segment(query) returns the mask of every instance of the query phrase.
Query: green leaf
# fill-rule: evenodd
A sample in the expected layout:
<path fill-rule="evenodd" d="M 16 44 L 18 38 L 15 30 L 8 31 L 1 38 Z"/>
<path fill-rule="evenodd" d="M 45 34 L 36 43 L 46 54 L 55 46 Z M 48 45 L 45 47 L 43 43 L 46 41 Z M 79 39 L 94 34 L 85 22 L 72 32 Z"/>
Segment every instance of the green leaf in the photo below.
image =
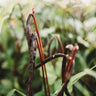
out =
<path fill-rule="evenodd" d="M 0 34 L 2 30 L 3 23 L 7 18 L 8 20 L 9 15 L 6 15 L 6 16 L 2 18 L 2 20 L 0 24 Z"/>
<path fill-rule="evenodd" d="M 85 69 L 84 71 L 77 74 L 71 78 L 69 84 L 70 86 L 69 87 L 71 88 L 73 84 L 74 84 L 80 79 L 84 76 L 87 75 L 89 75 L 95 78 L 96 78 L 96 72 L 91 70 L 94 69 L 96 66 L 96 65 L 94 66 L 90 69 Z"/>
<path fill-rule="evenodd" d="M 54 89 L 56 90 L 61 89 L 62 81 L 60 79 L 56 81 L 54 85 Z"/>
<path fill-rule="evenodd" d="M 83 86 L 78 82 L 75 84 L 75 87 L 85 96 L 91 96 L 90 92 Z"/>
<path fill-rule="evenodd" d="M 22 96 L 27 96 L 25 94 L 16 89 L 12 89 L 7 95 L 8 96 L 14 96 L 12 95 L 16 92 L 20 94 Z"/>
<path fill-rule="evenodd" d="M 48 62 L 48 64 L 46 64 L 47 73 L 48 77 L 49 84 L 52 85 L 54 83 L 55 83 L 56 78 L 57 78 L 54 67 L 53 68 L 52 62 Z"/>
<path fill-rule="evenodd" d="M 85 60 L 81 54 L 82 53 L 77 53 L 76 55 L 78 59 L 74 60 L 77 62 L 75 62 L 76 66 L 77 69 L 78 67 L 79 64 L 82 66 L 79 70 L 83 68 L 87 68 L 87 64 Z M 82 71 L 83 71 L 83 70 L 82 69 Z"/>
<path fill-rule="evenodd" d="M 62 62 L 62 58 L 58 58 L 58 60 L 55 64 L 55 72 L 58 77 L 61 77 L 61 72 Z"/>
<path fill-rule="evenodd" d="M 44 96 L 44 91 L 39 91 L 41 92 L 36 93 L 34 96 Z"/>
<path fill-rule="evenodd" d="M 17 89 L 14 89 L 10 91 L 7 96 L 12 96 L 16 90 Z"/>

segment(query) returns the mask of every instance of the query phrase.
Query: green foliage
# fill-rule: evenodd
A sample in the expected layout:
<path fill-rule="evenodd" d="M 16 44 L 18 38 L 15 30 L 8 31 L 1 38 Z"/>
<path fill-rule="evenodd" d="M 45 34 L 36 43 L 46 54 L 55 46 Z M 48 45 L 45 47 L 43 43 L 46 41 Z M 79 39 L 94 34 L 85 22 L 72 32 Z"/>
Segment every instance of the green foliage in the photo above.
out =
<path fill-rule="evenodd" d="M 20 94 L 22 96 L 26 96 L 26 95 L 18 90 L 14 89 L 12 89 L 8 94 L 7 96 L 14 96 L 12 95 L 16 92 Z"/>
<path fill-rule="evenodd" d="M 70 93 L 74 96 L 74 90 L 73 86 L 74 86 L 76 90 L 75 90 L 78 96 L 95 96 L 96 94 L 89 91 L 87 87 L 79 82 L 80 79 L 82 79 L 87 83 L 89 84 L 92 89 L 96 90 L 96 60 L 96 11 L 95 13 L 96 5 L 96 0 L 92 0 L 95 2 L 89 4 L 89 5 L 85 6 L 82 3 L 78 4 L 78 2 L 73 3 L 69 0 L 67 0 L 71 2 L 67 3 L 62 2 L 64 1 L 52 0 L 51 2 L 47 0 L 43 0 L 41 3 L 41 0 L 24 0 L 27 2 L 20 2 L 23 8 L 22 13 L 23 11 L 24 17 L 24 21 L 26 21 L 26 19 L 32 8 L 33 6 L 35 9 L 36 14 L 36 18 L 38 25 L 40 33 L 44 48 L 44 54 L 46 58 L 48 54 L 47 52 L 48 48 L 49 39 L 57 33 L 60 37 L 64 47 L 68 44 L 72 43 L 74 45 L 75 41 L 79 44 L 79 48 L 80 48 L 76 56 L 75 64 L 74 67 L 74 71 L 75 75 L 71 77 L 71 78 L 68 85 L 68 89 Z M 19 54 L 18 52 L 16 44 L 15 35 L 11 27 L 9 26 L 8 15 L 11 11 L 13 6 L 17 3 L 18 3 L 18 0 L 14 1 L 10 1 L 4 6 L 0 5 L 0 58 L 0 96 L 11 96 L 15 95 L 19 96 L 25 96 L 27 85 L 28 72 L 29 62 L 29 56 L 28 47 L 26 39 L 24 35 L 24 31 L 22 25 L 19 9 L 17 6 L 13 13 L 11 22 L 13 25 L 16 31 L 19 41 L 21 48 Z M 61 76 L 62 58 L 59 58 L 54 60 L 55 62 L 55 66 L 53 66 L 53 62 L 48 62 L 46 65 L 50 90 L 51 92 L 51 96 L 56 96 L 62 87 Z M 33 81 L 32 87 L 34 92 L 33 91 L 34 96 L 44 96 L 44 89 L 42 77 L 42 74 L 41 67 L 34 72 Z M 52 43 L 50 50 L 50 54 L 54 53 L 55 49 L 55 53 L 60 52 L 61 52 L 57 39 L 54 39 Z M 36 51 L 36 55 L 35 64 L 38 64 L 40 61 L 39 53 L 37 49 Z M 92 84 L 90 83 L 93 82 Z"/>

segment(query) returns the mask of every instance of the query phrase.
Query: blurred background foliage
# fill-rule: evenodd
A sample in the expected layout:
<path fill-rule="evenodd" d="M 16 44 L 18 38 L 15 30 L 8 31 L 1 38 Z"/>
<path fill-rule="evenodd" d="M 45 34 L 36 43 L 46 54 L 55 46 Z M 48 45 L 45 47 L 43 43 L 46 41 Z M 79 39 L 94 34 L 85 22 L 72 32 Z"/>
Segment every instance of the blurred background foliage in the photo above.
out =
<path fill-rule="evenodd" d="M 28 69 L 29 57 L 27 41 L 24 35 L 24 31 L 22 26 L 20 14 L 19 7 L 16 7 L 13 13 L 12 18 L 10 22 L 14 27 L 15 28 L 20 45 L 20 50 L 19 54 L 16 45 L 15 35 L 11 27 L 10 26 L 8 19 L 9 15 L 12 10 L 13 7 L 18 3 L 20 3 L 23 9 L 22 12 L 24 16 L 25 25 L 29 13 L 31 13 L 33 7 L 34 9 L 36 18 L 43 44 L 45 57 L 49 56 L 48 55 L 47 51 L 48 49 L 48 45 L 50 38 L 57 34 L 59 35 L 62 41 L 64 47 L 68 44 L 74 44 L 76 41 L 79 45 L 79 49 L 80 48 L 76 56 L 75 64 L 74 68 L 74 72 L 76 75 L 71 78 L 68 86 L 69 90 L 72 95 L 73 96 L 96 96 L 96 68 L 92 69 L 94 70 L 88 70 L 91 68 L 96 65 L 96 0 L 13 0 L 0 0 L 0 53 L 0 96 L 12 96 L 12 94 L 16 95 L 17 96 L 26 94 L 26 89 L 27 85 L 26 81 L 28 77 Z M 55 59 L 55 68 L 50 61 L 47 65 L 46 63 L 48 77 L 51 93 L 52 96 L 54 96 L 58 93 L 61 88 L 62 84 L 61 79 L 61 70 L 62 58 L 57 58 L 59 59 Z M 33 87 L 35 96 L 44 96 L 44 88 L 42 80 L 41 70 L 40 68 L 34 72 Z M 59 41 L 55 40 L 52 43 L 50 52 L 52 55 L 53 49 L 57 50 L 54 53 L 61 52 L 59 46 L 58 42 Z M 37 65 L 40 61 L 38 50 L 36 50 L 36 63 Z"/>

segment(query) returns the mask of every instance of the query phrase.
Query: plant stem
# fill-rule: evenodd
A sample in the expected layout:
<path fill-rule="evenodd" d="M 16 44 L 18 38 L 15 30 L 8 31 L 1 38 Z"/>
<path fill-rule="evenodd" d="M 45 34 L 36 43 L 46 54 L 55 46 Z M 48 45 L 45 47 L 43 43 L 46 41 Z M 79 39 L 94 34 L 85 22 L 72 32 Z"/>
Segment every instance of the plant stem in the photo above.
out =
<path fill-rule="evenodd" d="M 35 42 L 36 38 L 35 34 L 32 34 L 29 40 L 31 40 L 28 42 L 30 42 L 29 46 L 29 50 L 30 58 L 29 70 L 28 83 L 27 92 L 27 96 L 33 96 L 32 91 L 32 81 L 33 75 L 35 64 L 36 50 L 36 40 Z"/>
<path fill-rule="evenodd" d="M 64 82 L 67 80 L 69 72 L 70 72 L 73 64 L 73 62 L 75 58 L 76 53 L 78 49 L 79 48 L 77 44 L 75 44 L 74 48 L 73 48 L 71 56 L 69 56 L 73 59 L 67 61 L 68 64 L 67 64 L 64 75 L 63 80 L 64 78 Z"/>
<path fill-rule="evenodd" d="M 69 81 L 68 79 L 67 79 L 64 84 L 62 88 L 58 94 L 57 96 L 62 96 L 62 91 L 63 93 L 66 89 L 67 85 Z"/>
<path fill-rule="evenodd" d="M 66 85 L 65 92 L 67 96 L 71 96 L 71 95 L 68 90 L 67 87 Z"/>
<path fill-rule="evenodd" d="M 45 96 L 47 96 L 47 92 L 45 79 L 44 71 L 44 67 L 42 63 L 42 59 L 40 58 L 41 62 L 42 72 L 43 76 L 43 80 L 45 91 Z M 40 49 L 39 41 L 38 38 L 36 39 L 39 51 L 40 57 L 43 57 L 40 55 L 42 55 Z"/>
<path fill-rule="evenodd" d="M 59 36 L 57 35 L 56 35 L 50 39 L 48 46 L 48 56 L 50 56 L 50 49 L 52 42 L 55 38 L 57 39 L 59 43 L 61 48 L 61 52 L 64 53 L 64 50 L 63 45 Z"/>
<path fill-rule="evenodd" d="M 42 62 L 45 58 L 44 57 L 43 48 L 40 36 L 39 32 L 36 21 L 34 14 L 34 10 L 33 9 L 32 15 L 34 23 L 36 29 L 37 35 L 39 40 L 38 40 L 39 42 L 38 46 L 40 43 L 40 48 L 37 49 L 39 49 L 39 53 L 42 54 L 40 56 L 41 60 L 41 64 Z M 44 64 L 44 68 L 45 74 L 43 73 L 45 76 L 44 78 L 46 78 L 47 85 L 49 96 L 50 96 L 50 92 L 49 87 L 47 75 L 46 66 Z M 43 70 L 43 66 L 42 64 L 42 68 Z M 46 90 L 46 87 L 45 88 Z"/>
<path fill-rule="evenodd" d="M 50 56 L 43 61 L 42 60 L 42 64 L 40 63 L 35 66 L 35 70 L 36 69 L 42 66 L 43 63 L 43 65 L 52 60 L 59 57 L 64 57 L 68 59 L 68 56 L 62 53 L 57 53 L 57 54 Z"/>

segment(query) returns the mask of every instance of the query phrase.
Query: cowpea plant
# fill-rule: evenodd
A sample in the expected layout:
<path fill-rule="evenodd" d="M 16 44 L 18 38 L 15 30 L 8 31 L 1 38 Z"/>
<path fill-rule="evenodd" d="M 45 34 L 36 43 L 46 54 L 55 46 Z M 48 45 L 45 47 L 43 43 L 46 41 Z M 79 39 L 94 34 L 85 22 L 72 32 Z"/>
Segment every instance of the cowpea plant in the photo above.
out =
<path fill-rule="evenodd" d="M 68 96 L 73 96 L 73 94 L 78 95 L 78 88 L 84 96 L 90 96 L 92 95 L 87 93 L 91 93 L 95 96 L 96 94 L 95 90 L 92 88 L 88 82 L 84 82 L 87 80 L 81 79 L 81 78 L 87 74 L 96 78 L 95 72 L 91 70 L 94 69 L 96 66 L 96 65 L 89 70 L 85 70 L 77 74 L 75 73 L 73 71 L 75 56 L 78 49 L 78 45 L 76 43 L 74 46 L 70 44 L 64 47 L 62 46 L 67 44 L 63 43 L 65 44 L 62 44 L 63 40 L 61 41 L 60 37 L 57 35 L 51 38 L 48 44 L 48 48 L 46 52 L 47 52 L 48 56 L 47 57 L 45 53 L 44 55 L 45 49 L 43 52 L 43 48 L 40 35 L 39 32 L 34 14 L 34 9 L 31 14 L 30 13 L 27 20 L 26 27 L 25 25 L 24 16 L 22 12 L 22 8 L 20 4 L 16 4 L 13 8 L 12 11 L 9 16 L 8 20 L 10 27 L 14 33 L 15 38 L 16 50 L 15 58 L 12 54 L 11 60 L 14 59 L 13 67 L 12 71 L 14 78 L 19 78 L 21 81 L 18 80 L 19 85 L 20 84 L 20 87 L 19 87 L 15 87 L 16 89 L 11 90 L 8 95 L 8 96 L 12 96 L 14 93 L 18 96 L 19 93 L 20 95 L 21 96 L 26 96 L 25 94 L 26 93 L 25 89 L 27 89 L 27 94 L 27 96 L 30 96 L 35 95 L 33 94 L 37 92 L 36 96 L 37 96 L 38 92 L 39 91 L 34 92 L 34 87 L 33 89 L 34 83 L 34 78 L 35 70 L 36 70 L 41 67 L 42 68 L 43 80 L 44 85 L 45 95 L 38 95 L 41 96 L 53 96 L 53 93 L 51 89 L 51 85 L 50 87 L 49 84 L 47 76 L 47 67 L 44 65 L 48 64 L 50 64 L 46 62 L 52 61 L 52 62 L 54 69 L 58 66 L 56 65 L 55 65 L 57 61 L 53 60 L 56 58 L 62 57 L 63 58 L 62 62 L 61 75 L 62 78 L 58 77 L 56 78 L 60 80 L 62 79 L 62 86 L 60 90 L 59 89 L 57 85 L 58 90 L 54 90 L 56 94 L 54 95 L 57 96 L 64 96 L 65 93 Z M 28 46 L 30 58 L 28 59 L 30 59 L 29 63 L 27 59 L 25 59 L 26 63 L 27 62 L 24 67 L 21 73 L 20 74 L 19 66 L 23 65 L 22 62 L 19 62 L 22 57 L 25 53 L 23 55 L 21 51 L 22 44 L 23 38 L 20 43 L 19 41 L 20 41 L 17 34 L 18 28 L 11 24 L 12 16 L 14 10 L 17 5 L 19 5 L 18 6 L 20 10 L 20 18 L 18 18 L 18 21 L 22 21 L 18 24 L 21 24 L 23 29 L 25 35 L 27 39 Z M 25 83 L 21 82 L 24 80 L 25 81 L 25 78 L 24 78 L 20 79 L 24 75 L 23 73 L 26 72 L 27 66 L 29 66 L 29 70 L 28 79 L 26 81 L 28 82 L 27 84 L 27 88 L 21 86 L 24 86 Z M 60 51 L 59 48 L 56 51 L 55 48 L 51 50 L 52 42 L 55 39 L 57 39 L 61 49 Z M 40 57 L 41 62 L 39 64 L 35 65 L 35 58 L 37 59 L 36 53 L 36 49 L 38 46 Z M 32 25 L 30 21 L 31 17 L 33 17 L 33 22 L 36 28 L 34 32 L 32 31 L 31 30 L 31 25 Z M 69 88 L 70 86 L 73 87 L 73 91 L 70 92 Z M 0 47 L 0 52 L 3 48 L 2 47 L 3 44 L 1 42 Z M 8 85 L 8 89 L 5 94 L 7 94 L 7 93 L 10 89 Z M 79 57 L 80 61 L 82 61 L 82 58 Z M 2 84 L 2 80 L 0 80 L 0 84 Z M 23 92 L 18 91 L 19 90 L 23 91 L 24 93 L 21 93 Z M 76 74 L 76 75 L 71 77 L 71 75 L 73 75 Z M 24 90 L 21 90 L 21 88 L 19 88 L 22 87 Z M 4 61 L 2 59 L 0 63 Z M 9 75 L 9 69 L 6 73 L 8 72 Z M 5 73 L 3 74 L 2 71 L 0 72 L 4 75 Z M 83 84 L 85 86 L 80 86 Z M 10 80 L 12 79 L 9 76 Z M 13 86 L 12 88 L 14 88 L 14 84 Z M 74 92 L 74 88 L 76 89 Z M 84 89 L 84 93 L 82 90 Z M 76 65 L 78 66 L 77 62 Z M 46 56 L 46 58 L 43 57 Z M 22 60 L 23 62 L 24 60 L 24 59 Z M 80 80 L 79 81 L 79 82 L 76 81 Z M 41 90 L 40 88 L 39 92 Z M 64 33 L 63 35 L 65 36 Z M 37 42 L 37 47 L 36 45 Z M 84 63 L 83 61 L 82 64 Z M 59 84 L 61 85 L 60 82 Z M 83 88 L 84 87 L 85 87 L 87 88 Z M 60 34 L 62 34 L 61 32 Z M 70 53 L 71 51 L 71 55 Z M 11 63 L 10 61 L 9 63 Z M 42 92 L 44 92 L 43 90 Z M 72 94 L 70 94 L 71 92 Z M 13 47 L 13 44 L 12 45 Z M 78 54 L 77 55 L 78 57 Z M 89 57 L 90 59 L 90 56 Z M 80 68 L 81 70 L 81 67 Z M 20 75 L 20 78 L 19 77 Z M 55 86 L 55 83 L 54 84 Z M 2 88 L 3 90 L 3 87 Z M 87 92 L 86 90 L 87 89 Z M 2 95 L 2 92 L 1 93 Z"/>
<path fill-rule="evenodd" d="M 42 67 L 43 81 L 44 84 L 45 96 L 50 96 L 50 91 L 48 81 L 47 73 L 45 64 L 51 60 L 57 57 L 63 57 L 62 67 L 65 67 L 63 68 L 62 69 L 62 83 L 64 84 L 61 90 L 58 94 L 57 96 L 63 96 L 63 92 L 65 92 L 68 96 L 68 94 L 70 95 L 67 88 L 67 84 L 69 80 L 69 75 L 73 74 L 72 73 L 73 67 L 73 62 L 75 58 L 76 53 L 78 49 L 79 48 L 77 44 L 74 44 L 76 45 L 72 48 L 70 49 L 72 49 L 72 53 L 70 57 L 65 51 L 65 55 L 64 52 L 64 51 L 62 43 L 59 37 L 57 36 L 55 36 L 59 42 L 61 47 L 62 53 L 58 53 L 54 55 L 50 56 L 49 57 L 50 53 L 50 51 L 49 53 L 51 43 L 54 38 L 51 39 L 49 43 L 48 52 L 48 58 L 45 59 L 44 56 L 42 43 L 41 39 L 37 25 L 36 20 L 34 14 L 34 9 L 32 9 L 32 13 L 30 14 L 29 15 L 27 19 L 26 27 L 26 31 L 25 35 L 27 39 L 28 43 L 29 52 L 30 56 L 29 72 L 28 83 L 27 92 L 27 96 L 33 96 L 32 91 L 32 79 L 35 68 L 36 70 L 38 67 Z M 41 63 L 36 66 L 35 65 L 36 48 L 36 43 L 34 42 L 37 42 L 38 49 L 39 51 L 40 59 Z M 30 19 L 32 16 L 35 27 L 36 30 L 33 32 L 31 32 Z"/>
<path fill-rule="evenodd" d="M 74 47 L 72 46 L 71 45 L 72 49 L 71 47 L 72 52 L 71 56 L 69 56 L 67 51 L 71 49 L 69 48 L 65 48 L 65 52 L 64 50 L 62 42 L 59 36 L 57 35 L 56 35 L 50 39 L 48 46 L 48 56 L 45 60 L 43 49 L 42 43 L 38 28 L 36 20 L 34 14 L 34 9 L 32 9 L 32 13 L 30 14 L 29 15 L 27 19 L 26 26 L 24 24 L 24 17 L 22 12 L 22 8 L 20 4 L 18 4 L 14 6 L 11 13 L 10 14 L 8 19 L 9 23 L 9 24 L 15 35 L 16 44 L 17 50 L 17 55 L 19 55 L 21 46 L 19 43 L 19 41 L 16 30 L 12 24 L 10 23 L 12 16 L 14 10 L 17 5 L 19 6 L 20 10 L 22 26 L 24 30 L 24 33 L 26 37 L 28 45 L 29 53 L 30 57 L 29 64 L 29 73 L 27 83 L 28 81 L 27 86 L 27 96 L 33 96 L 34 94 L 33 95 L 32 84 L 32 79 L 34 79 L 33 76 L 34 72 L 36 69 L 41 67 L 42 69 L 43 80 L 45 93 L 45 96 L 51 96 L 48 80 L 46 66 L 47 62 L 52 61 L 50 60 L 54 61 L 54 59 L 59 57 L 63 57 L 62 66 L 62 83 L 63 85 L 60 91 L 61 92 L 58 92 L 57 96 L 63 96 L 64 91 L 68 96 L 68 94 L 70 95 L 69 91 L 68 93 L 67 85 L 69 81 L 69 75 L 73 74 L 72 73 L 73 67 L 73 60 L 75 59 L 75 55 L 78 49 L 78 45 L 76 43 Z M 52 42 L 55 38 L 57 39 L 60 45 L 61 49 L 61 53 L 57 53 L 50 56 L 50 47 L 52 43 Z M 40 60 L 41 62 L 35 66 L 36 49 L 37 48 L 36 46 L 36 42 L 38 47 L 40 58 Z M 30 21 L 32 16 L 33 20 L 34 23 L 35 27 L 35 29 L 33 33 L 31 29 L 31 25 Z M 9 96 L 16 91 L 20 94 L 23 95 L 25 95 L 19 91 L 14 89 L 15 90 L 13 90 L 7 95 Z M 15 69 L 15 70 L 14 74 L 16 75 L 18 73 L 17 70 L 18 69 Z M 19 68 L 18 67 L 18 66 L 17 64 L 16 66 L 17 62 L 14 67 L 15 68 Z M 17 61 L 18 58 L 17 57 L 15 61 Z"/>
<path fill-rule="evenodd" d="M 44 84 L 45 96 L 51 96 L 51 94 L 48 81 L 46 66 L 45 64 L 49 64 L 46 62 L 52 61 L 53 66 L 55 66 L 54 59 L 57 58 L 61 57 L 63 58 L 62 63 L 62 68 L 61 72 L 62 76 L 61 75 L 62 79 L 62 87 L 56 95 L 59 96 L 64 96 L 64 92 L 67 96 L 71 96 L 71 93 L 70 95 L 68 88 L 67 90 L 67 86 L 70 80 L 71 75 L 75 74 L 73 72 L 73 70 L 75 57 L 76 53 L 79 48 L 77 44 L 77 42 L 74 46 L 70 44 L 68 46 L 67 44 L 65 48 L 63 48 L 63 46 L 62 42 L 59 36 L 57 35 L 53 35 L 55 36 L 51 38 L 48 44 L 48 55 L 46 59 L 44 56 L 44 55 L 42 43 L 38 28 L 36 20 L 34 15 L 34 11 L 33 9 L 31 15 L 30 13 L 27 19 L 26 25 L 25 27 L 24 20 L 24 16 L 22 12 L 22 8 L 20 4 L 16 4 L 19 6 L 21 15 L 21 19 L 22 25 L 24 32 L 25 35 L 27 39 L 29 52 L 30 57 L 29 70 L 28 80 L 26 81 L 28 81 L 27 86 L 27 96 L 31 96 L 35 95 L 33 93 L 32 84 L 33 80 L 32 82 L 33 78 L 34 80 L 33 75 L 35 70 L 41 67 L 42 69 L 43 82 Z M 12 15 L 16 5 L 13 8 L 12 12 L 10 14 L 8 19 L 10 26 L 13 31 L 15 35 L 16 42 L 17 52 L 16 60 L 15 61 L 18 59 L 18 56 L 20 52 L 21 44 L 20 46 L 19 41 L 16 30 L 14 27 L 15 26 L 12 26 L 10 22 L 12 17 Z M 52 52 L 53 50 L 51 57 L 50 54 L 51 49 L 50 51 L 50 49 L 52 42 L 55 39 L 57 39 L 61 49 L 61 53 L 59 50 L 60 53 L 55 53 L 55 55 L 53 49 Z M 39 64 L 35 65 L 36 51 L 36 49 L 38 47 L 40 57 L 40 61 L 41 61 Z M 33 22 L 35 26 L 35 28 L 34 33 L 31 29 L 31 17 L 33 18 Z M 19 66 L 15 64 L 14 68 L 14 75 L 16 75 L 18 72 L 18 70 L 16 69 L 15 68 L 19 68 L 17 67 Z M 93 92 L 93 91 L 85 82 L 80 79 L 81 84 L 83 81 L 83 84 Z M 19 91 L 15 89 L 10 92 L 15 92 L 15 91 L 22 95 L 25 95 L 23 94 Z M 37 43 L 37 47 L 36 48 L 36 43 Z M 70 54 L 71 51 L 71 56 Z M 9 94 L 8 96 L 10 96 Z M 28 63 L 27 64 L 28 66 Z"/>

